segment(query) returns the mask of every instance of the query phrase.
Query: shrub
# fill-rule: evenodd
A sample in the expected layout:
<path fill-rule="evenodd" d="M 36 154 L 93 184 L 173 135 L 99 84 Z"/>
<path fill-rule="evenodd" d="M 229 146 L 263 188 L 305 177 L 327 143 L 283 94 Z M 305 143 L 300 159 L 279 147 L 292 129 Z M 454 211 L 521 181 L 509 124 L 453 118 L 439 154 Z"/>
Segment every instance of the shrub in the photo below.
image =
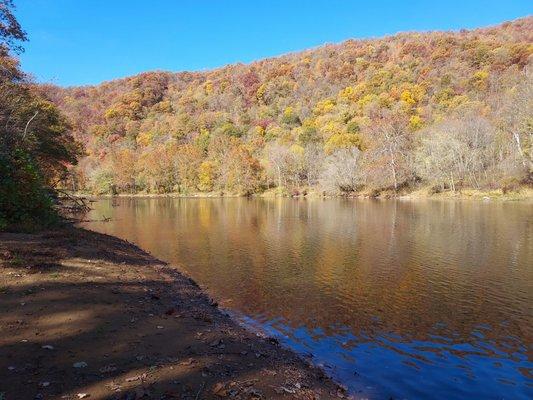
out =
<path fill-rule="evenodd" d="M 0 230 L 33 230 L 55 224 L 59 221 L 59 217 L 53 205 L 53 200 L 49 191 L 45 189 L 42 177 L 35 163 L 27 153 L 19 150 L 10 156 L 0 155 Z"/>

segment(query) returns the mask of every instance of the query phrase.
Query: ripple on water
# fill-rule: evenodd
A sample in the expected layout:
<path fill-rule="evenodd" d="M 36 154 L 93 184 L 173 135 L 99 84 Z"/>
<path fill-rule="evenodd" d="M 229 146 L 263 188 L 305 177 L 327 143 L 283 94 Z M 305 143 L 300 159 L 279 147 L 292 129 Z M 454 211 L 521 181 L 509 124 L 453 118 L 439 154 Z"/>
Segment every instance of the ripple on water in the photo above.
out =
<path fill-rule="evenodd" d="M 533 228 L 530 204 L 421 201 L 417 202 L 338 200 L 248 199 L 118 199 L 114 208 L 109 199 L 96 202 L 89 219 L 112 218 L 108 223 L 90 222 L 87 227 L 133 241 L 156 256 L 183 267 L 193 278 L 230 306 L 243 323 L 278 337 L 283 344 L 322 365 L 354 392 L 370 398 L 444 398 L 448 399 L 487 398 L 533 399 L 531 354 L 533 287 Z"/>

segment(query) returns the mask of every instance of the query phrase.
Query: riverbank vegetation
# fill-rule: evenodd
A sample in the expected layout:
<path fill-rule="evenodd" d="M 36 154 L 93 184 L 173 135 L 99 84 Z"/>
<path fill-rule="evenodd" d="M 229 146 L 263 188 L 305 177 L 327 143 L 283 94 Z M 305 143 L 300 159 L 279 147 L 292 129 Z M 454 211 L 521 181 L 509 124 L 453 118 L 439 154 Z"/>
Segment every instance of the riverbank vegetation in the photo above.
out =
<path fill-rule="evenodd" d="M 190 193 L 199 192 L 304 194 L 309 191 L 330 194 L 378 193 L 403 194 L 423 188 L 432 193 L 467 189 L 513 191 L 532 183 L 533 87 L 533 18 L 529 17 L 490 28 L 455 32 L 406 33 L 380 39 L 349 41 L 252 63 L 231 65 L 208 72 L 152 72 L 95 86 L 63 88 L 49 85 L 38 88 L 72 120 L 76 138 L 85 145 L 85 153 L 79 164 L 70 169 L 69 190 L 96 194 L 135 193 Z"/>
<path fill-rule="evenodd" d="M 55 185 L 67 176 L 70 165 L 76 162 L 78 148 L 71 134 L 70 126 L 67 120 L 54 104 L 43 97 L 36 87 L 21 70 L 15 55 L 23 51 L 20 43 L 26 40 L 26 35 L 12 13 L 13 5 L 12 0 L 1 0 L 0 5 L 0 195 L 0 230 L 10 227 L 15 228 L 30 229 L 38 225 L 48 225 L 58 220 L 53 201 Z"/>

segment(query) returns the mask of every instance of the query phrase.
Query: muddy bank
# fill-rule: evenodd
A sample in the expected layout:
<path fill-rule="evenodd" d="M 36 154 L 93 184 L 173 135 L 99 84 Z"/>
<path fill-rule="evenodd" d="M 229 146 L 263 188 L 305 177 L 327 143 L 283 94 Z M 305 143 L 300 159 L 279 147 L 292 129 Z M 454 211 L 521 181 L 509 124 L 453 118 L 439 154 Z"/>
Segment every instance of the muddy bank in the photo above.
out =
<path fill-rule="evenodd" d="M 239 326 L 222 311 L 190 280 L 168 265 L 154 258 L 133 245 L 117 238 L 71 227 L 60 230 L 35 234 L 0 233 L 0 398 L 7 400 L 32 399 L 214 399 L 233 398 L 240 399 L 263 398 L 322 399 L 345 398 L 344 392 L 321 372 L 270 340 L 261 338 Z"/>

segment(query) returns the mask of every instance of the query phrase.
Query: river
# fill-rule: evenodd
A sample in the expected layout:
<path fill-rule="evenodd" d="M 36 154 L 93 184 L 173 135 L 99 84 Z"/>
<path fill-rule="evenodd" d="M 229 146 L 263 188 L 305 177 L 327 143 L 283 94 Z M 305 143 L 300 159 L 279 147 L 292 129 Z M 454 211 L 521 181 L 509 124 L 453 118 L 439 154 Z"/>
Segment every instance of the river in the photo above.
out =
<path fill-rule="evenodd" d="M 358 397 L 374 399 L 533 399 L 533 205 L 526 202 L 502 202 L 425 200 L 269 199 L 221 198 L 118 198 L 97 200 L 84 227 L 132 241 L 155 256 L 184 270 L 244 324 L 277 337 L 282 343 L 322 366 Z"/>

